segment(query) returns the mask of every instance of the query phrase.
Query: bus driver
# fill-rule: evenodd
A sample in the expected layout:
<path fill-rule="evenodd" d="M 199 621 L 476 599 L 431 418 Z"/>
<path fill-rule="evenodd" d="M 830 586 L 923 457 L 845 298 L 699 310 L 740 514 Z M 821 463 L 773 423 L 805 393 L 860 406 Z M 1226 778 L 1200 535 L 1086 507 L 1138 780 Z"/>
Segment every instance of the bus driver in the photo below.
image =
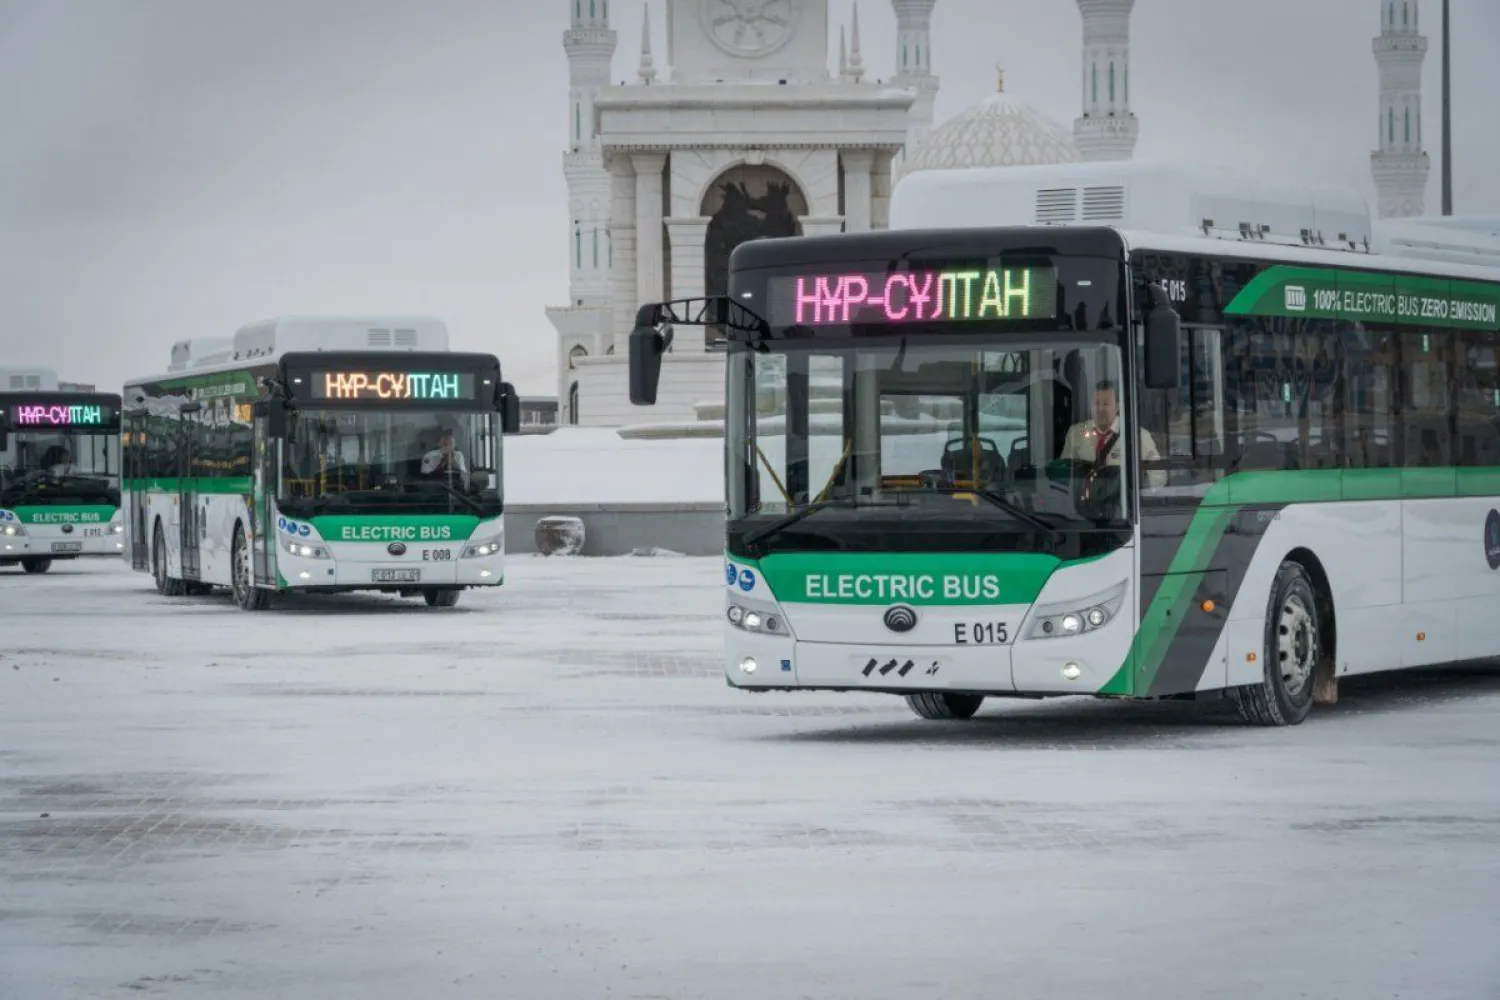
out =
<path fill-rule="evenodd" d="M 460 478 L 465 489 L 469 487 L 469 472 L 463 453 L 456 449 L 453 430 L 445 429 L 440 434 L 438 448 L 425 454 L 420 465 L 421 474 L 448 477 L 456 475 Z"/>
<path fill-rule="evenodd" d="M 1118 467 L 1121 463 L 1119 399 L 1115 383 L 1105 379 L 1097 384 L 1093 399 L 1093 418 L 1076 423 L 1069 429 L 1059 458 L 1099 465 L 1105 464 Z M 1143 427 L 1140 431 L 1140 453 L 1143 461 L 1160 461 L 1161 457 L 1150 434 Z M 1165 470 L 1152 470 L 1146 473 L 1146 485 L 1155 488 L 1163 487 L 1168 483 Z"/>

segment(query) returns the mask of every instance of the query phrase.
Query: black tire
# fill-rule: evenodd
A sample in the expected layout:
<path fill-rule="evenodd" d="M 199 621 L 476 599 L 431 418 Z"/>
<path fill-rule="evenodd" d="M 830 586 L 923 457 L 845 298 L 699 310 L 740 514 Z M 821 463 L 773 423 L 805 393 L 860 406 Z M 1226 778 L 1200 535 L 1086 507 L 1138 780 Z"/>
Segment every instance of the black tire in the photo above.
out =
<path fill-rule="evenodd" d="M 252 559 L 243 526 L 237 524 L 232 544 L 231 559 L 231 590 L 236 605 L 241 609 L 247 611 L 258 611 L 267 609 L 270 604 L 270 593 L 254 585 Z"/>
<path fill-rule="evenodd" d="M 984 696 L 938 692 L 925 692 L 904 696 L 908 705 L 915 714 L 924 719 L 933 720 L 967 720 L 975 715 L 985 700 Z"/>
<path fill-rule="evenodd" d="M 30 574 L 39 574 L 46 573 L 51 567 L 53 560 L 50 558 L 23 558 L 20 562 L 25 573 Z"/>
<path fill-rule="evenodd" d="M 461 591 L 456 588 L 444 588 L 442 589 L 431 589 L 423 591 L 424 600 L 429 607 L 452 607 L 457 605 Z"/>
<path fill-rule="evenodd" d="M 169 566 L 165 535 L 160 522 L 157 522 L 154 529 L 152 553 L 152 568 L 156 589 L 160 595 L 170 597 L 181 596 L 184 591 L 183 581 L 169 576 Z"/>
<path fill-rule="evenodd" d="M 1267 608 L 1263 660 L 1263 678 L 1260 684 L 1234 689 L 1232 695 L 1242 718 L 1252 724 L 1262 726 L 1283 726 L 1300 724 L 1311 711 L 1317 674 L 1325 654 L 1320 607 L 1316 586 L 1307 570 L 1299 562 L 1282 562 L 1273 583 Z"/>

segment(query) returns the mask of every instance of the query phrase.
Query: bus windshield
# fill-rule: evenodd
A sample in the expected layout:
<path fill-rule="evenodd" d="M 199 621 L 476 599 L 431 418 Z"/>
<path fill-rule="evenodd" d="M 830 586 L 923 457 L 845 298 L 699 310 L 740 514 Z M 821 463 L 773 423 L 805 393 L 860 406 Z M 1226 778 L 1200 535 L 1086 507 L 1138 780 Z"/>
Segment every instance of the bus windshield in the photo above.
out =
<path fill-rule="evenodd" d="M 1121 440 L 1127 401 L 1122 389 L 1120 348 L 1110 341 L 1008 336 L 1001 338 L 883 338 L 879 340 L 773 343 L 767 351 L 736 350 L 730 355 L 727 430 L 730 533 L 771 549 L 828 548 L 886 551 L 961 550 L 995 544 L 1023 548 L 1052 531 L 1119 527 L 1128 521 L 1121 471 L 1137 446 Z"/>
<path fill-rule="evenodd" d="M 89 501 L 119 505 L 120 457 L 118 432 L 83 432 L 48 429 L 35 431 L 12 431 L 9 436 L 9 446 L 0 465 L 0 506 L 62 504 Z"/>
<path fill-rule="evenodd" d="M 350 513 L 399 510 L 405 512 L 499 514 L 502 500 L 501 435 L 497 412 L 420 411 L 384 409 L 304 408 L 290 412 L 278 501 L 284 512 L 305 517 L 327 512 Z"/>

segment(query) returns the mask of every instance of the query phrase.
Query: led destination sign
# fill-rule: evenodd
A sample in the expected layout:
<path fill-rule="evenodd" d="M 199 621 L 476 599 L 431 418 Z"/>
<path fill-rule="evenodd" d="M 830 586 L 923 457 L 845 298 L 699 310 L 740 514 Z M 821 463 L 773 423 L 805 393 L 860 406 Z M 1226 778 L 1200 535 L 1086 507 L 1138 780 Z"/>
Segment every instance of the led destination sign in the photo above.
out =
<path fill-rule="evenodd" d="M 1055 319 L 1057 309 L 1058 277 L 1054 267 L 975 268 L 874 273 L 865 272 L 772 277 L 768 289 L 770 320 L 773 326 L 810 326 L 883 324 L 996 322 Z"/>
<path fill-rule="evenodd" d="M 108 408 L 98 404 L 17 404 L 10 408 L 11 423 L 17 427 L 101 427 L 111 422 L 111 414 Z"/>
<path fill-rule="evenodd" d="M 417 371 L 313 371 L 310 378 L 312 399 L 412 401 L 442 401 L 471 399 L 475 397 L 476 376 L 472 373 Z"/>

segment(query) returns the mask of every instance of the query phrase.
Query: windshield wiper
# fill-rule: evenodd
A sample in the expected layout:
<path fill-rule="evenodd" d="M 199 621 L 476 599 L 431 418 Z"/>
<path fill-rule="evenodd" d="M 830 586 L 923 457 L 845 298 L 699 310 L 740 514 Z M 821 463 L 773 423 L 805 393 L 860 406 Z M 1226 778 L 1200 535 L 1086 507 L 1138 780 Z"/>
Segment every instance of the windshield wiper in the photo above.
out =
<path fill-rule="evenodd" d="M 435 481 L 438 485 L 452 496 L 457 498 L 466 504 L 473 510 L 482 517 L 486 512 L 485 508 L 478 503 L 461 492 L 453 488 L 441 479 L 428 481 Z"/>
<path fill-rule="evenodd" d="M 807 504 L 747 535 L 743 541 L 745 545 L 752 545 L 761 540 L 776 534 L 797 523 L 820 510 L 830 507 L 840 507 L 850 509 L 871 507 L 910 506 L 909 500 L 885 501 L 868 500 L 846 495 L 840 495 Z"/>
<path fill-rule="evenodd" d="M 1022 507 L 989 490 L 951 487 L 937 487 L 935 491 L 947 494 L 970 494 L 980 497 L 992 505 L 1010 514 L 1020 520 L 1054 537 L 1060 536 L 1061 532 L 1054 526 Z"/>

